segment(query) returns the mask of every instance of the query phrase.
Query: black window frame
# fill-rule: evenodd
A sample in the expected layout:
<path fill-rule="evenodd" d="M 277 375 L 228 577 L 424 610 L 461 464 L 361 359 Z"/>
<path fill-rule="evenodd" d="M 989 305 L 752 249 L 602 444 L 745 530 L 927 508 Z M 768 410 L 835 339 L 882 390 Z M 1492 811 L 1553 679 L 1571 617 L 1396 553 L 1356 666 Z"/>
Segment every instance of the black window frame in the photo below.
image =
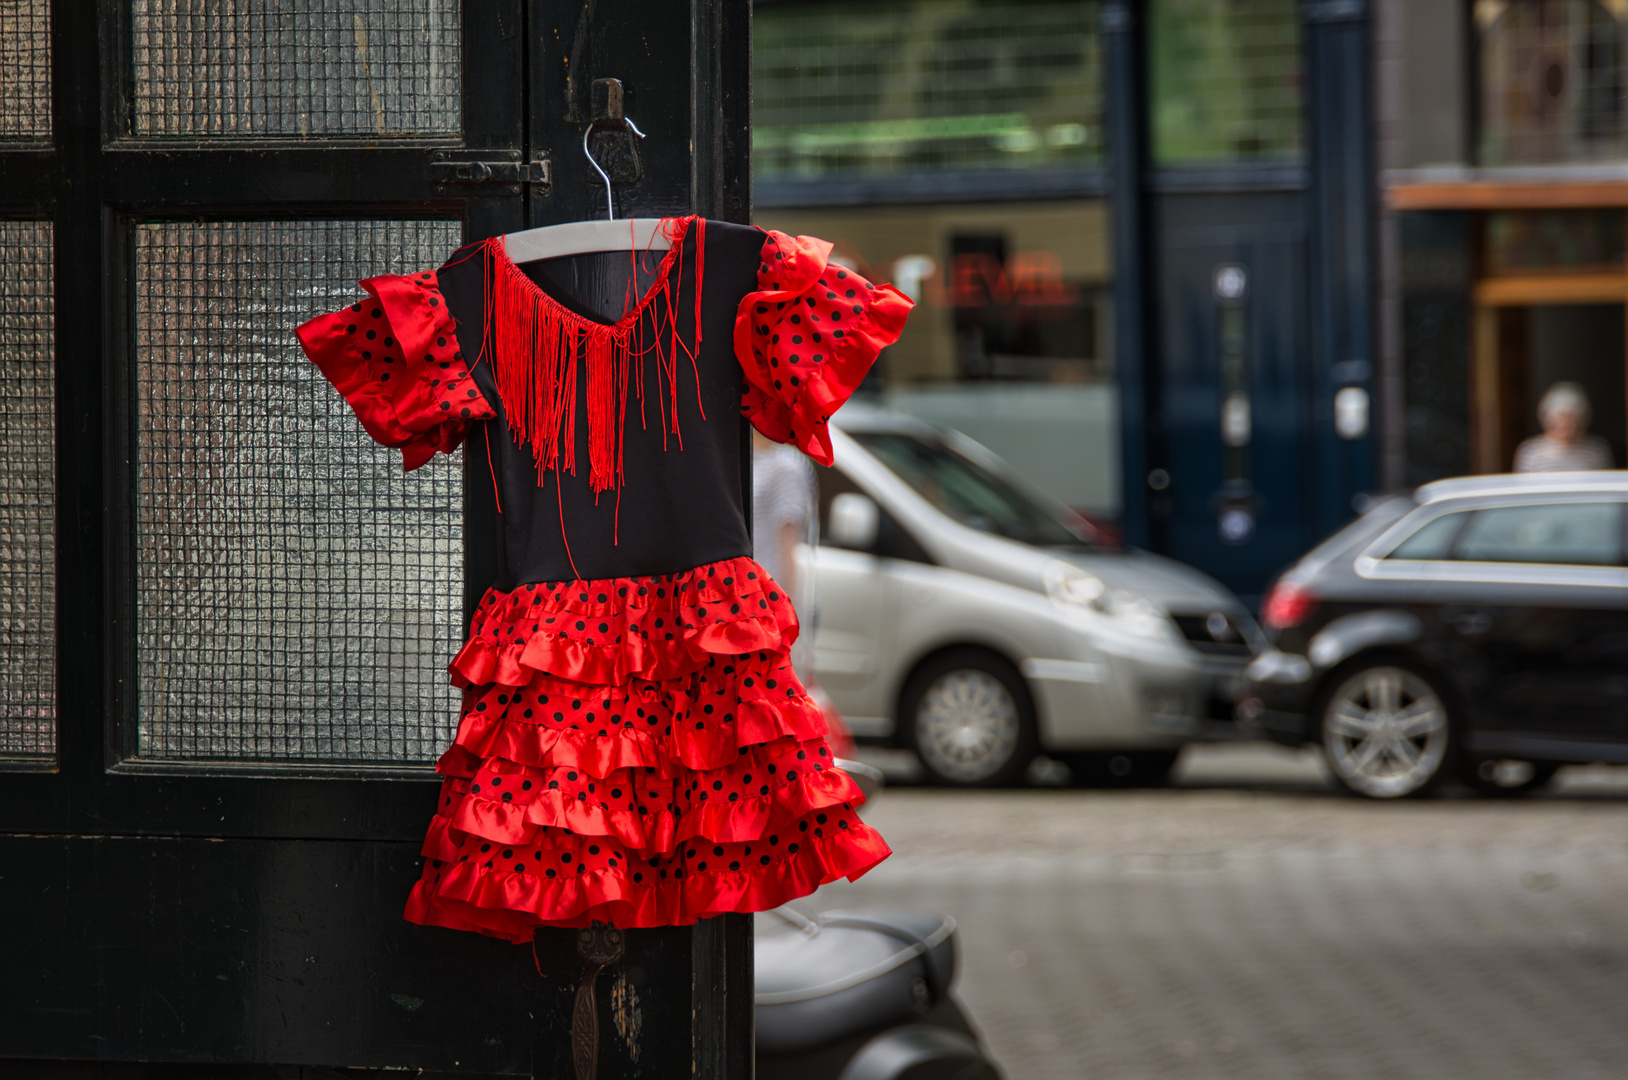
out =
<path fill-rule="evenodd" d="M 433 179 L 429 166 L 441 154 L 514 156 L 525 150 L 527 111 L 512 87 L 524 84 L 524 53 L 512 31 L 526 10 L 523 0 L 463 4 L 462 134 L 400 138 L 370 146 L 365 138 L 148 140 L 131 136 L 128 2 L 110 0 L 91 6 L 55 0 L 51 10 L 53 133 L 50 144 L 0 144 L 0 217 L 52 221 L 54 232 L 57 509 L 57 752 L 54 759 L 4 758 L 0 812 L 12 832 L 257 838 L 312 838 L 417 842 L 436 781 L 430 767 L 329 765 L 316 762 L 145 761 L 136 754 L 133 360 L 134 229 L 141 221 L 450 219 L 461 222 L 466 237 L 486 236 L 525 225 L 531 193 L 519 185 L 452 188 Z M 465 454 L 465 601 L 490 579 L 491 521 L 467 475 L 485 464 L 473 448 Z"/>

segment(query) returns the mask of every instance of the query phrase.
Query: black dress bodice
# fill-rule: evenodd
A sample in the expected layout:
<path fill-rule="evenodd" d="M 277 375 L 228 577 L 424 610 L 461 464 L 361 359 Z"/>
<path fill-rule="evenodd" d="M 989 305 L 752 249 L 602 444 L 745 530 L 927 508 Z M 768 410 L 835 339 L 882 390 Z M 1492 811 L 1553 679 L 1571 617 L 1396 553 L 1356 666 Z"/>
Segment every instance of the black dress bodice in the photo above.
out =
<path fill-rule="evenodd" d="M 748 445 L 740 411 L 743 377 L 734 353 L 734 324 L 741 299 L 756 287 L 762 230 L 710 220 L 704 229 L 704 275 L 693 273 L 700 230 L 687 231 L 670 280 L 678 339 L 676 393 L 658 369 L 657 349 L 635 358 L 631 391 L 624 420 L 624 482 L 619 491 L 592 492 L 588 476 L 588 424 L 576 424 L 577 472 L 549 470 L 540 476 L 531 447 L 515 439 L 489 362 L 479 362 L 487 315 L 484 260 L 456 253 L 438 273 L 441 291 L 457 327 L 458 344 L 480 391 L 498 415 L 469 429 L 467 439 L 477 454 L 489 447 L 499 512 L 496 589 L 511 589 L 526 583 L 668 574 L 751 553 L 743 493 L 743 467 Z M 658 280 L 655 254 L 640 257 L 637 272 L 627 251 L 588 254 L 523 264 L 519 269 L 553 299 L 578 315 L 611 325 Z M 695 341 L 696 281 L 702 287 L 701 340 L 693 365 L 685 349 Z M 586 413 L 587 378 L 578 377 L 576 410 Z"/>

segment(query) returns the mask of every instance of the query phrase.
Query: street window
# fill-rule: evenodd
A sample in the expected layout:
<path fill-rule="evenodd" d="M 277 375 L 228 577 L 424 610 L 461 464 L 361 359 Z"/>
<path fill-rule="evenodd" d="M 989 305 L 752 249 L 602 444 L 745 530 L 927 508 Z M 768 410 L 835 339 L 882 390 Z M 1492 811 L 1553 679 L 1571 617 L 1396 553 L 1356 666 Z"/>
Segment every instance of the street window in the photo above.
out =
<path fill-rule="evenodd" d="M 1150 28 L 1151 107 L 1153 159 L 1158 166 L 1295 161 L 1303 154 L 1303 96 L 1299 12 L 1295 0 L 1152 0 Z"/>
<path fill-rule="evenodd" d="M 1557 163 L 1618 158 L 1628 155 L 1628 108 L 1625 104 L 1625 35 L 1628 31 L 1628 6 L 1613 0 L 1477 0 L 1473 9 L 1479 68 L 1479 158 L 1486 165 Z"/>
<path fill-rule="evenodd" d="M 1486 214 L 1485 269 L 1489 275 L 1516 275 L 1555 270 L 1622 273 L 1624 266 L 1625 242 L 1625 214 L 1620 208 L 1500 211 Z"/>
<path fill-rule="evenodd" d="M 1098 5 L 1074 0 L 1027 0 L 998 4 L 942 0 L 840 2 L 759 4 L 754 17 L 754 176 L 759 181 L 922 172 L 1077 167 L 1101 164 L 1104 150 Z"/>
<path fill-rule="evenodd" d="M 1457 545 L 1457 557 L 1464 561 L 1585 565 L 1621 565 L 1623 550 L 1623 506 L 1615 501 L 1571 504 L 1546 504 L 1492 508 L 1479 511 L 1466 527 Z"/>
<path fill-rule="evenodd" d="M 1030 482 L 1098 523 L 1114 526 L 1121 510 L 1119 403 L 1113 351 L 1111 230 L 1107 202 L 1087 180 L 1104 162 L 1100 4 L 1075 0 L 824 2 L 783 0 L 756 5 L 754 17 L 754 172 L 757 225 L 834 241 L 836 259 L 878 282 L 891 282 L 917 302 L 900 340 L 882 354 L 860 393 L 873 405 L 961 432 L 990 448 Z M 840 195 L 863 186 L 862 199 Z"/>
<path fill-rule="evenodd" d="M 760 226 L 831 239 L 838 259 L 877 282 L 891 282 L 918 302 L 898 343 L 884 351 L 860 392 L 871 404 L 962 432 L 991 449 L 1041 489 L 1101 525 L 1115 526 L 1121 507 L 1119 405 L 1112 336 L 1112 267 L 1107 200 L 1083 199 L 999 203 L 768 209 L 755 213 Z"/>

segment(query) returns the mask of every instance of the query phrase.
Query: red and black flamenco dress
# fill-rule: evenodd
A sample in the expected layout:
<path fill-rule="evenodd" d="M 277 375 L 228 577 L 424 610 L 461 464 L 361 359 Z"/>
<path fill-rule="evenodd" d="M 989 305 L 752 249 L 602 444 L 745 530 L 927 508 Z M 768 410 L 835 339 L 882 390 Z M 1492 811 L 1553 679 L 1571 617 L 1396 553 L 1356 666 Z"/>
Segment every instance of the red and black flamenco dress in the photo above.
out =
<path fill-rule="evenodd" d="M 471 438 L 489 458 L 499 518 L 496 580 L 475 609 L 468 640 L 449 667 L 465 696 L 457 736 L 436 767 L 445 781 L 423 848 L 424 870 L 407 903 L 408 920 L 529 942 L 536 926 L 582 926 L 595 919 L 626 928 L 684 924 L 716 914 L 770 909 L 840 877 L 857 878 L 890 853 L 882 838 L 854 814 L 862 794 L 832 760 L 822 718 L 786 659 L 799 627 L 788 598 L 748 554 L 739 413 L 765 434 L 830 463 L 829 417 L 857 387 L 880 349 L 897 339 L 911 301 L 831 261 L 829 243 L 699 218 L 664 221 L 670 251 L 589 254 L 516 266 L 498 239 L 460 249 L 437 271 L 365 280 L 366 298 L 300 327 L 301 344 L 379 443 L 401 448 L 409 470 Z"/>

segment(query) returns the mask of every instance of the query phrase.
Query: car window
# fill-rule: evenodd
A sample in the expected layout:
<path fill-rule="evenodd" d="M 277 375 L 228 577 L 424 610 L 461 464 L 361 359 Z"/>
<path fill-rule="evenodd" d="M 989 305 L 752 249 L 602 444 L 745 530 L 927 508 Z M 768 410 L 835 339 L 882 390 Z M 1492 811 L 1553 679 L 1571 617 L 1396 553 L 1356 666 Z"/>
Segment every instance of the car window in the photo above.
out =
<path fill-rule="evenodd" d="M 1469 511 L 1443 515 L 1429 521 L 1397 545 L 1386 557 L 1397 560 L 1439 560 L 1448 558 L 1453 540 L 1469 515 Z"/>
<path fill-rule="evenodd" d="M 1039 546 L 1081 546 L 1089 543 L 1084 534 L 1060 519 L 1060 515 L 975 462 L 959 454 L 940 441 L 905 433 L 883 432 L 849 432 L 853 437 L 934 507 L 962 525 L 981 531 Z"/>
<path fill-rule="evenodd" d="M 829 531 L 831 505 L 837 495 L 848 493 L 866 494 L 846 475 L 836 467 L 817 465 L 815 469 L 818 483 L 819 543 L 828 546 L 837 546 Z"/>
<path fill-rule="evenodd" d="M 932 565 L 934 561 L 913 535 L 909 533 L 885 507 L 879 506 L 879 523 L 877 539 L 870 553 L 883 557 Z M 838 468 L 817 465 L 819 524 L 819 542 L 826 547 L 843 548 L 830 534 L 830 512 L 832 503 L 838 494 L 853 493 L 871 497 Z"/>
<path fill-rule="evenodd" d="M 1566 564 L 1573 565 L 1621 565 L 1623 550 L 1622 531 L 1623 511 L 1621 502 L 1591 502 L 1571 504 L 1547 504 L 1486 508 L 1475 512 L 1457 541 L 1455 556 L 1465 561 Z"/>

